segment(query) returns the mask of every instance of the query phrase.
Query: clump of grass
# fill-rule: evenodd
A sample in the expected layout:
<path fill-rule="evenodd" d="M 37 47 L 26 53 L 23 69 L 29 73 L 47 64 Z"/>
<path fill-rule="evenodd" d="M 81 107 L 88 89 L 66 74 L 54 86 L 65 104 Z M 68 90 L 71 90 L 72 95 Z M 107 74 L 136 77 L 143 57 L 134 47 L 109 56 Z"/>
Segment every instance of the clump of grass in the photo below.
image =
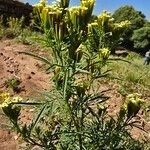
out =
<path fill-rule="evenodd" d="M 116 81 L 118 82 L 122 85 L 121 88 L 125 90 L 125 89 L 129 91 L 126 92 L 132 92 L 136 90 L 142 90 L 146 89 L 149 90 L 150 88 L 150 73 L 149 66 L 147 66 L 143 65 L 143 58 L 137 54 L 131 53 L 130 53 L 126 60 L 130 62 L 130 63 L 122 61 L 116 62 L 112 62 L 110 65 L 110 66 L 112 69 L 111 75 L 110 76 L 117 79 L 120 79 Z"/>
<path fill-rule="evenodd" d="M 30 37 L 32 35 L 32 31 L 31 31 L 30 27 L 27 27 L 24 22 L 24 17 L 18 18 L 12 18 L 14 17 L 7 18 L 7 23 L 6 21 L 5 26 L 3 22 L 4 22 L 3 16 L 0 16 L 0 38 L 8 38 L 12 39 L 16 38 L 16 39 L 24 44 L 30 44 L 30 40 L 29 42 L 28 37 Z"/>

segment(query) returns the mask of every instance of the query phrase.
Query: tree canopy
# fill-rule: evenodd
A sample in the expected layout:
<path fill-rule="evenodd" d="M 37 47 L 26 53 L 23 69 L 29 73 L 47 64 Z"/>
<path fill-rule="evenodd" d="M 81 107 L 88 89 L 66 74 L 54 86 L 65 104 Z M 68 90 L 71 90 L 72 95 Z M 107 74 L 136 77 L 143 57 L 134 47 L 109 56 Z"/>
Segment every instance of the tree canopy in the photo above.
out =
<path fill-rule="evenodd" d="M 125 5 L 127 6 L 123 6 L 118 9 L 114 12 L 113 17 L 114 18 L 116 22 L 120 22 L 122 21 L 129 20 L 131 22 L 131 26 L 130 26 L 129 30 L 133 30 L 138 29 L 144 26 L 145 20 L 145 15 L 140 11 L 135 10 L 132 6 Z"/>
<path fill-rule="evenodd" d="M 144 26 L 146 19 L 145 20 L 145 15 L 140 11 L 135 10 L 132 6 L 124 5 L 126 6 L 123 6 L 118 9 L 114 12 L 113 17 L 116 23 L 120 22 L 121 21 L 129 20 L 131 23 L 130 27 L 124 32 L 123 37 L 123 42 L 122 40 L 123 46 L 124 46 L 128 48 L 132 48 L 133 47 L 133 43 L 131 39 L 132 35 L 135 29 L 136 30 L 142 28 Z"/>
<path fill-rule="evenodd" d="M 150 47 L 150 26 L 145 26 L 147 27 L 143 27 L 139 29 L 134 31 L 133 34 L 132 38 L 131 38 L 134 43 L 134 48 L 139 50 L 141 53 L 145 53 Z"/>

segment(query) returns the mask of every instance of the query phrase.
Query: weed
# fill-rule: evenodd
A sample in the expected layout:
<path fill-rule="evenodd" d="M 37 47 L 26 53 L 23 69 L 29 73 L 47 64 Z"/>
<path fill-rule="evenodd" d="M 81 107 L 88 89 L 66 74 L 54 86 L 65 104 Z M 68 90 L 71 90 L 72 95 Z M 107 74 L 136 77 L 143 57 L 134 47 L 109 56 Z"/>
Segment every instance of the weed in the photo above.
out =
<path fill-rule="evenodd" d="M 11 79 L 9 79 L 5 81 L 5 85 L 11 89 L 15 92 L 19 92 L 20 90 L 20 86 L 19 88 L 20 83 L 21 83 L 19 79 L 13 78 Z"/>

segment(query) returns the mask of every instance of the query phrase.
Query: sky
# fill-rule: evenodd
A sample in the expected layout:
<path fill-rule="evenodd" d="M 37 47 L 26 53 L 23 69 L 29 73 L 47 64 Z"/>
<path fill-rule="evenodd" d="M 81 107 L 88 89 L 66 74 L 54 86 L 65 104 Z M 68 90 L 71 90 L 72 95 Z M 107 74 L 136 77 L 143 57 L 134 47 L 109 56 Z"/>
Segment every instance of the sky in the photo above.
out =
<path fill-rule="evenodd" d="M 122 6 L 125 5 L 131 5 L 137 10 L 143 12 L 146 17 L 146 20 L 147 18 L 150 22 L 150 0 L 96 0 L 96 2 L 94 10 L 94 14 L 98 15 L 98 14 L 102 12 L 102 10 L 106 10 L 112 13 L 117 9 Z M 25 0 L 25 2 L 27 2 L 31 4 L 34 4 L 39 2 L 39 0 Z M 79 1 L 81 0 L 69 0 L 71 1 L 71 5 L 79 5 Z M 49 3 L 55 0 L 48 0 Z"/>

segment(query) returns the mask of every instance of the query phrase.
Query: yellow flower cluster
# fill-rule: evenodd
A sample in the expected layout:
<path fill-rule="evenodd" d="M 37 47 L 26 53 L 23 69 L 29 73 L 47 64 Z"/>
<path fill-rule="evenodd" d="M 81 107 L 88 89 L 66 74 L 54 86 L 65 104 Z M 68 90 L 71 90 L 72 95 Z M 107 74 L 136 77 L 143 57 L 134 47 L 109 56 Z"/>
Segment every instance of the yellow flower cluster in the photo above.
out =
<path fill-rule="evenodd" d="M 123 21 L 119 23 L 115 23 L 114 26 L 114 30 L 124 30 L 128 28 L 131 23 L 130 21 L 126 20 L 127 21 Z"/>
<path fill-rule="evenodd" d="M 22 98 L 17 96 L 17 97 L 10 98 L 9 94 L 5 92 L 3 92 L 0 96 L 0 102 L 1 100 L 0 108 L 5 108 L 9 106 L 10 104 L 15 103 L 22 101 Z"/>
<path fill-rule="evenodd" d="M 80 28 L 84 22 L 83 21 L 85 20 L 88 8 L 87 7 L 79 6 L 77 7 L 73 7 L 69 9 L 69 15 L 71 22 L 74 26 L 76 29 Z"/>
<path fill-rule="evenodd" d="M 135 94 L 129 94 L 126 98 L 126 100 L 122 108 L 121 107 L 122 111 L 127 112 L 127 117 L 129 118 L 136 115 L 139 111 L 141 107 L 141 104 L 145 101 L 139 97 L 141 97 L 141 95 L 137 93 L 133 93 Z"/>
<path fill-rule="evenodd" d="M 99 27 L 103 27 L 105 25 L 109 23 L 109 21 L 113 21 L 112 20 L 110 13 L 106 11 L 103 11 L 101 15 L 99 15 L 97 20 Z"/>
<path fill-rule="evenodd" d="M 46 0 L 40 0 L 40 2 L 39 3 L 45 7 L 46 5 Z"/>
<path fill-rule="evenodd" d="M 94 23 L 94 24 L 98 24 L 98 27 L 103 31 L 106 33 L 109 32 L 111 32 L 115 34 L 116 31 L 118 35 L 118 32 L 122 33 L 120 32 L 122 32 L 129 27 L 130 23 L 130 21 L 126 20 L 127 21 L 123 21 L 119 23 L 114 23 L 114 18 L 112 18 L 111 14 L 109 12 L 105 11 L 103 11 L 101 15 L 98 16 L 98 18 Z M 89 28 L 91 26 L 90 24 Z"/>
<path fill-rule="evenodd" d="M 46 5 L 46 0 L 40 0 L 40 2 L 34 6 L 34 11 L 40 13 L 41 13 L 43 9 Z"/>
<path fill-rule="evenodd" d="M 80 29 L 85 28 L 88 22 L 90 17 L 91 17 L 95 1 L 96 0 L 81 0 L 81 5 L 77 7 L 73 7 L 69 9 L 69 17 L 72 23 L 76 29 Z"/>
<path fill-rule="evenodd" d="M 92 14 L 93 8 L 94 8 L 95 0 L 81 0 L 81 6 L 83 7 L 87 7 L 89 11 L 89 14 Z"/>
<path fill-rule="evenodd" d="M 81 0 L 81 5 L 77 7 L 73 7 L 69 9 L 68 8 L 70 0 L 59 0 L 57 4 L 50 5 L 46 5 L 46 1 L 45 0 L 41 0 L 39 4 L 35 5 L 34 10 L 35 13 L 38 14 L 44 28 L 44 30 L 48 30 L 51 28 L 53 28 L 57 39 L 61 41 L 66 33 L 67 27 L 71 27 L 69 26 L 72 25 L 78 30 L 82 30 L 84 28 L 86 28 L 88 22 L 91 16 L 93 9 L 95 0 Z"/>
<path fill-rule="evenodd" d="M 44 7 L 40 7 L 42 6 L 38 4 L 39 5 L 36 5 L 34 9 L 36 10 L 34 11 L 37 11 L 42 22 L 42 24 L 45 30 L 50 30 L 48 29 L 53 28 L 56 36 L 59 40 L 63 40 L 62 39 L 64 36 L 65 32 L 65 28 L 66 28 L 65 24 L 62 19 L 63 15 L 63 10 L 62 8 L 55 5 L 48 5 Z"/>
<path fill-rule="evenodd" d="M 9 94 L 5 92 L 3 92 L 0 96 L 0 102 L 1 100 L 0 108 L 7 107 L 9 105 L 11 101 L 10 102 Z"/>

